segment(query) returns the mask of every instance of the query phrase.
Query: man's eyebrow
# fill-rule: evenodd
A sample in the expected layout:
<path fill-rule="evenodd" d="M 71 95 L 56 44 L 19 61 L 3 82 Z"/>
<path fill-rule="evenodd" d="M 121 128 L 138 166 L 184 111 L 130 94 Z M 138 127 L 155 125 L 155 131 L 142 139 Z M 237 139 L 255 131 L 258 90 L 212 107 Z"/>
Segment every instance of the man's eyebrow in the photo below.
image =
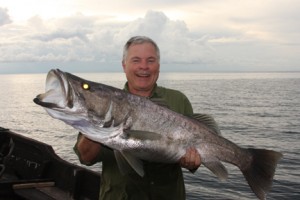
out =
<path fill-rule="evenodd" d="M 133 57 L 131 57 L 130 60 L 141 59 L 143 58 L 136 56 Z M 147 60 L 152 59 L 157 60 L 157 57 L 153 56 L 148 57 L 146 58 Z"/>
<path fill-rule="evenodd" d="M 132 57 L 131 56 L 130 60 L 138 59 L 142 59 L 140 57 L 136 56 Z"/>

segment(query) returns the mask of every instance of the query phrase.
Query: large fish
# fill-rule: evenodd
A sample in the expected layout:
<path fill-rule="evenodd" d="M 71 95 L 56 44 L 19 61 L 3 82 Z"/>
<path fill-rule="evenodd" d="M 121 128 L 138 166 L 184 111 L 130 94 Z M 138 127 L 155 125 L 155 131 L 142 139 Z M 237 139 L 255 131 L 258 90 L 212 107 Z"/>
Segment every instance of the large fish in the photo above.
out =
<path fill-rule="evenodd" d="M 221 136 L 213 119 L 205 115 L 195 115 L 195 117 L 187 117 L 172 111 L 163 105 L 163 100 L 156 100 L 160 103 L 155 103 L 146 98 L 130 94 L 122 90 L 109 86 L 94 82 L 88 81 L 71 74 L 56 69 L 49 72 L 46 79 L 46 92 L 37 96 L 33 101 L 37 104 L 43 106 L 52 117 L 59 119 L 79 130 L 87 137 L 95 141 L 103 144 L 113 149 L 121 172 L 125 173 L 132 168 L 140 175 L 144 175 L 142 160 L 167 163 L 176 163 L 186 152 L 188 148 L 195 147 L 199 153 L 201 157 L 202 164 L 210 170 L 221 179 L 226 179 L 228 174 L 226 169 L 221 161 L 233 164 L 241 170 L 253 191 L 259 199 L 265 199 L 268 191 L 271 187 L 276 166 L 278 161 L 282 156 L 282 154 L 271 150 L 242 148 Z"/>

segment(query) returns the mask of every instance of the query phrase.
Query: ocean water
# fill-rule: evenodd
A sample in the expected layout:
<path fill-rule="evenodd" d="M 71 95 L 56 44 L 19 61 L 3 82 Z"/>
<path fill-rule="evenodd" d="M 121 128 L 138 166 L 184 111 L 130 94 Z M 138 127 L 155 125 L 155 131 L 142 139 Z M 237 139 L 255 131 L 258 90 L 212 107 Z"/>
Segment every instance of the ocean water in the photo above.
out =
<path fill-rule="evenodd" d="M 293 73 L 161 73 L 158 84 L 163 86 L 179 90 L 186 94 L 192 103 L 195 112 L 212 114 L 220 126 L 222 136 L 244 147 L 266 148 L 282 152 L 284 156 L 278 165 L 274 180 L 273 186 L 266 199 L 300 199 L 300 73 Z M 0 75 L 0 126 L 51 145 L 58 155 L 69 162 L 80 165 L 72 149 L 76 139 L 77 131 L 60 121 L 53 119 L 40 107 L 34 104 L 32 100 L 37 94 L 44 92 L 46 74 L 28 74 Z M 202 165 L 194 175 L 184 169 L 187 196 L 188 200 L 209 199 L 256 199 L 238 168 L 225 163 L 229 173 L 227 181 L 220 181 Z M 76 74 L 84 78 L 122 88 L 125 81 L 124 73 L 95 73 L 93 74 Z M 101 165 L 97 165 L 90 168 L 96 171 L 101 171 Z"/>

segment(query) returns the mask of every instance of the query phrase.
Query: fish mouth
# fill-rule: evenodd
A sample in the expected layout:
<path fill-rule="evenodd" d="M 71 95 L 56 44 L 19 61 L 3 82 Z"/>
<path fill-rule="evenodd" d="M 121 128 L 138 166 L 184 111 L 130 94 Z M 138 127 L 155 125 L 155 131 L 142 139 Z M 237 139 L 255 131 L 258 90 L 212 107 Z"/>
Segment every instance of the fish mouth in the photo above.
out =
<path fill-rule="evenodd" d="M 32 100 L 37 104 L 46 108 L 55 109 L 72 108 L 73 106 L 73 96 L 71 87 L 67 80 L 65 73 L 61 71 L 58 69 L 52 69 L 47 75 L 46 82 L 45 93 L 37 95 L 38 96 Z"/>

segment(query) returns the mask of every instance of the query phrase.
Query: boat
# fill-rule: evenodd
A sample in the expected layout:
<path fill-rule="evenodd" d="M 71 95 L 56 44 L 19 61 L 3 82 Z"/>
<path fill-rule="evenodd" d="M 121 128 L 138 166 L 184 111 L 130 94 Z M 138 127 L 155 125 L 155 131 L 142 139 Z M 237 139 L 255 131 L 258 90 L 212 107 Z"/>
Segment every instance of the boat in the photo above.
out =
<path fill-rule="evenodd" d="M 83 167 L 68 162 L 62 159 L 56 154 L 51 146 L 42 142 L 24 136 L 4 128 L 0 127 L 0 200 L 22 200 L 26 199 L 34 200 L 36 199 L 41 200 L 82 200 L 96 200 L 99 198 L 100 178 L 100 174 L 96 172 Z"/>

